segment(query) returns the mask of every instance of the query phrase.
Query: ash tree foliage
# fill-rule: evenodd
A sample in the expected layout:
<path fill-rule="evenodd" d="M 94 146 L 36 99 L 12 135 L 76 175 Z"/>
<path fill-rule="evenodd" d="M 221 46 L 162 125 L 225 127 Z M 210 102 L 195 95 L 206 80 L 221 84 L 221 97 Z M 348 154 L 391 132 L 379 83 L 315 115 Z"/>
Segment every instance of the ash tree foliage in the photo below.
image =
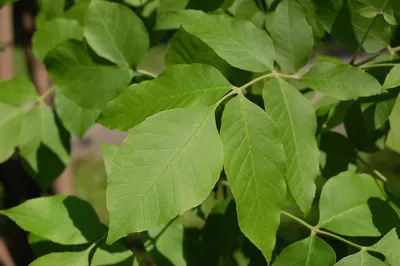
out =
<path fill-rule="evenodd" d="M 145 259 L 132 254 L 127 239 L 130 234 L 141 234 L 148 257 L 158 265 L 194 265 L 353 266 L 400 265 L 400 196 L 394 179 L 385 176 L 371 165 L 366 156 L 388 150 L 400 153 L 400 71 L 399 50 L 400 0 L 214 0 L 132 0 L 110 1 L 103 0 L 49 1 L 41 0 L 36 20 L 37 30 L 32 38 L 34 55 L 43 62 L 53 83 L 52 90 L 39 97 L 29 79 L 20 77 L 0 82 L 0 162 L 7 161 L 17 149 L 27 170 L 43 188 L 48 188 L 69 161 L 66 132 L 81 138 L 94 123 L 130 133 L 119 147 L 101 145 L 108 178 L 106 195 L 109 218 L 108 226 L 101 224 L 90 204 L 76 197 L 59 195 L 32 199 L 18 206 L 0 212 L 30 233 L 29 241 L 38 258 L 30 265 L 141 265 Z M 144 58 L 151 56 L 150 49 L 160 44 L 166 46 L 165 69 L 159 74 L 139 66 Z M 320 51 L 333 41 L 352 52 L 349 59 L 323 55 Z M 51 109 L 43 100 L 55 91 L 55 109 Z M 197 223 L 185 223 L 185 217 L 192 217 Z"/>

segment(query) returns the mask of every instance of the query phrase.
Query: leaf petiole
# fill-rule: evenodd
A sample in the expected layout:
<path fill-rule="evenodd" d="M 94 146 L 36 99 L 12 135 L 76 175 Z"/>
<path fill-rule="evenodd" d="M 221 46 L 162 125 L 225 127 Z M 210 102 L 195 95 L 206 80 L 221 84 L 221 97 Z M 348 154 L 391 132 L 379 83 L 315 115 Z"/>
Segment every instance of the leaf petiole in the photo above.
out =
<path fill-rule="evenodd" d="M 338 240 L 349 245 L 365 251 L 371 251 L 379 253 L 382 253 L 372 248 L 363 246 L 357 244 L 338 235 L 319 229 L 318 226 L 313 226 L 309 224 L 303 220 L 295 216 L 288 212 L 281 210 L 281 214 L 286 216 L 307 228 L 313 233 L 321 235 L 324 235 Z"/>

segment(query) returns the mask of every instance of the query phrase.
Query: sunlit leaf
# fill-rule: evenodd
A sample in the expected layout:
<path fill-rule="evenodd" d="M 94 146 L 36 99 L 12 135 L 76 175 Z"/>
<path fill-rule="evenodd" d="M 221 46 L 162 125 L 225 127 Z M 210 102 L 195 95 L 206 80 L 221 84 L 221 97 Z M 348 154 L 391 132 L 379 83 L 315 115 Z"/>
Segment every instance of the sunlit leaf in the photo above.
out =
<path fill-rule="evenodd" d="M 285 248 L 278 256 L 276 260 L 272 265 L 275 266 L 285 266 L 289 265 L 296 266 L 330 266 L 334 264 L 336 260 L 336 255 L 332 247 L 328 245 L 325 241 L 321 239 L 314 234 L 311 234 L 308 238 L 294 243 Z"/>
<path fill-rule="evenodd" d="M 133 71 L 129 69 L 122 69 L 112 66 L 104 65 L 100 65 L 94 62 L 87 51 L 87 47 L 82 43 L 71 41 L 67 41 L 50 51 L 47 55 L 44 61 L 50 76 L 55 83 L 57 87 L 66 97 L 85 108 L 101 108 L 105 105 L 127 86 L 133 76 Z"/>
<path fill-rule="evenodd" d="M 149 48 L 149 37 L 146 29 L 139 17 L 127 7 L 119 4 L 101 0 L 92 0 L 87 13 L 84 29 L 84 35 L 90 46 L 95 50 L 97 54 L 115 63 L 120 66 L 125 67 L 133 66 L 137 65 Z M 127 25 L 122 28 L 121 25 Z"/>
<path fill-rule="evenodd" d="M 398 251 L 399 251 L 400 247 L 400 235 L 399 230 L 398 228 L 394 228 L 382 238 L 379 242 L 374 245 L 373 244 L 373 248 L 384 254 L 388 262 L 393 266 L 399 266 L 400 264 L 400 255 Z"/>
<path fill-rule="evenodd" d="M 276 79 L 268 82 L 263 91 L 263 97 L 266 111 L 276 124 L 286 155 L 286 178 L 288 183 L 288 187 L 295 201 L 305 214 L 309 211 L 314 198 L 316 187 L 314 181 L 319 173 L 319 153 L 315 136 L 317 125 L 315 113 L 310 102 L 299 92 L 286 81 L 280 79 Z"/>
<path fill-rule="evenodd" d="M 157 263 L 157 251 L 173 265 L 180 266 L 185 266 L 187 265 L 185 260 L 183 248 L 184 233 L 184 229 L 177 218 L 169 223 L 149 230 L 148 232 L 149 236 L 148 245 L 146 245 L 148 251 L 152 254 L 155 254 L 151 257 L 153 257 L 158 265 L 161 265 L 161 263 Z"/>
<path fill-rule="evenodd" d="M 287 197 L 285 179 L 285 153 L 276 127 L 273 120 L 259 107 L 247 100 L 243 95 L 239 95 L 228 103 L 225 108 L 222 120 L 221 133 L 224 149 L 224 161 L 225 169 L 231 189 L 237 203 L 239 225 L 244 234 L 261 250 L 268 261 L 271 259 L 271 255 L 275 245 L 275 237 L 280 221 L 280 208 Z"/>
<path fill-rule="evenodd" d="M 206 14 L 200 11 L 190 10 L 187 10 L 178 12 L 171 16 L 179 22 L 187 32 L 196 36 L 213 49 L 217 54 L 231 65 L 241 69 L 257 72 L 263 72 L 272 68 L 274 59 L 274 50 L 272 42 L 270 38 L 266 32 L 254 26 L 251 22 L 244 20 L 233 19 L 225 15 L 214 15 Z"/>
<path fill-rule="evenodd" d="M 228 77 L 231 71 L 231 66 L 224 60 L 219 57 L 212 49 L 199 39 L 195 36 L 188 33 L 181 28 L 168 43 L 168 47 L 165 58 L 167 66 L 170 66 L 176 64 L 188 64 L 199 63 L 209 65 L 214 67 L 220 71 L 224 76 Z"/>
<path fill-rule="evenodd" d="M 321 92 L 325 95 L 333 97 L 342 100 L 357 99 L 355 98 L 374 95 L 380 93 L 382 87 L 377 80 L 370 75 L 355 67 L 345 64 L 337 64 L 331 61 L 326 61 L 319 60 L 314 63 L 311 70 L 301 78 L 301 82 L 306 86 L 314 90 Z"/>
<path fill-rule="evenodd" d="M 389 118 L 391 128 L 386 141 L 386 145 L 391 149 L 400 153 L 400 97 L 398 97 Z"/>
<path fill-rule="evenodd" d="M 131 85 L 105 107 L 100 117 L 99 122 L 109 128 L 116 128 L 126 130 L 135 126 L 142 122 L 148 117 L 162 111 L 177 108 L 204 106 L 209 106 L 215 104 L 221 96 L 225 94 L 232 86 L 223 75 L 211 66 L 195 64 L 189 65 L 174 65 L 167 69 L 155 79 Z"/>
<path fill-rule="evenodd" d="M 397 223 L 398 219 L 396 214 L 385 201 L 385 195 L 383 194 L 381 185 L 372 176 L 364 174 L 358 174 L 351 172 L 343 172 L 327 181 L 322 190 L 320 202 L 320 217 L 318 226 L 329 230 L 339 234 L 351 236 L 379 236 L 390 230 Z M 345 197 L 336 197 L 339 195 L 348 195 Z M 384 219 L 378 219 L 378 217 L 387 217 Z"/>
<path fill-rule="evenodd" d="M 19 108 L 6 104 L 0 103 L 0 163 L 6 161 L 10 157 L 11 157 L 18 143 L 18 136 L 21 131 L 24 111 L 24 108 Z"/>
<path fill-rule="evenodd" d="M 312 53 L 313 43 L 313 35 L 311 27 L 308 23 L 306 18 L 300 6 L 293 0 L 283 0 L 277 7 L 271 24 L 267 25 L 276 50 L 276 59 L 283 72 L 290 73 L 295 73 L 307 63 Z"/>
<path fill-rule="evenodd" d="M 80 106 L 65 97 L 62 93 L 57 91 L 55 95 L 54 101 L 56 106 L 57 113 L 61 120 L 63 124 L 70 132 L 74 133 L 77 137 L 82 138 L 85 132 L 94 124 L 100 113 L 100 110 L 91 109 L 87 109 Z"/>
<path fill-rule="evenodd" d="M 22 76 L 18 76 L 12 79 L 4 81 L 0 81 L 0 102 L 11 105 L 21 105 L 28 102 L 28 101 L 32 101 L 36 99 L 37 95 L 36 90 L 33 84 L 26 77 Z"/>
<path fill-rule="evenodd" d="M 96 240 L 104 235 L 105 229 L 98 219 L 94 209 L 86 202 L 72 196 L 58 195 L 57 196 L 45 197 L 29 200 L 16 207 L 9 209 L 0 211 L 0 213 L 7 216 L 25 230 L 60 244 L 82 244 L 89 243 Z"/>
<path fill-rule="evenodd" d="M 66 40 L 70 39 L 83 40 L 83 29 L 77 21 L 63 18 L 57 18 L 45 23 L 40 29 L 35 32 L 32 40 L 33 46 L 33 52 L 38 59 L 43 60 L 49 51 Z"/>
<path fill-rule="evenodd" d="M 154 115 L 132 130 L 115 155 L 108 180 L 107 195 L 107 204 L 110 217 L 110 228 L 107 241 L 111 243 L 132 232 L 140 232 L 163 224 L 177 215 L 199 204 L 206 199 L 218 179 L 223 163 L 222 145 L 216 128 L 213 107 L 168 110 Z"/>
<path fill-rule="evenodd" d="M 362 251 L 344 258 L 335 264 L 335 266 L 384 266 L 385 264 L 380 260 L 372 256 L 367 252 L 363 250 Z"/>

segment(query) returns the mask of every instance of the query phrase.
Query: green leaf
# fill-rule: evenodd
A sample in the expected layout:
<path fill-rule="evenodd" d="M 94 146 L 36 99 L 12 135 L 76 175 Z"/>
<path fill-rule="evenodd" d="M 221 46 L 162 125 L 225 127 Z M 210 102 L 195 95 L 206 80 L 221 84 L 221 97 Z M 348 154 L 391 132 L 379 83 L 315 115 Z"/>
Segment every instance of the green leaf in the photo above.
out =
<path fill-rule="evenodd" d="M 212 49 L 199 39 L 195 36 L 188 33 L 181 28 L 168 43 L 168 48 L 166 54 L 165 59 L 167 66 L 178 64 L 186 64 L 199 63 L 209 65 L 214 67 L 220 71 L 225 77 L 229 77 L 231 70 L 231 66 L 224 60 L 219 57 Z"/>
<path fill-rule="evenodd" d="M 38 59 L 43 60 L 48 52 L 55 47 L 60 44 L 69 39 L 83 40 L 83 29 L 77 21 L 63 18 L 56 18 L 42 25 L 39 30 L 35 31 L 32 41 L 33 43 L 33 53 Z"/>
<path fill-rule="evenodd" d="M 71 265 L 78 266 L 88 265 L 89 258 L 91 258 L 91 266 L 103 266 L 107 265 L 120 266 L 132 266 L 133 264 L 134 258 L 131 251 L 126 248 L 119 243 L 116 243 L 110 246 L 105 244 L 103 238 L 96 240 L 97 248 L 93 247 L 92 243 L 80 245 L 61 245 L 50 241 L 34 234 L 30 233 L 28 237 L 28 241 L 36 256 L 41 258 L 34 262 L 46 266 L 51 266 L 57 263 L 57 258 L 68 260 L 68 258 L 73 256 L 79 258 L 79 253 L 84 257 L 86 257 L 85 263 L 79 264 L 73 264 Z"/>
<path fill-rule="evenodd" d="M 24 111 L 25 111 L 23 107 L 19 108 L 6 104 L 0 103 L 0 163 L 5 161 L 12 156 L 16 147 L 18 143 L 18 136 L 22 126 L 22 120 Z"/>
<path fill-rule="evenodd" d="M 287 159 L 286 166 L 286 177 L 289 189 L 296 203 L 304 213 L 308 213 L 314 198 L 316 186 L 314 182 L 319 173 L 319 153 L 315 136 L 317 126 L 316 117 L 311 104 L 306 98 L 286 81 L 280 79 L 276 79 L 269 82 L 263 90 L 263 97 L 266 110 L 278 128 L 278 132 L 284 147 Z"/>
<path fill-rule="evenodd" d="M 386 89 L 394 88 L 400 86 L 400 64 L 397 64 L 397 65 L 393 67 L 387 75 L 383 86 L 383 89 L 388 90 Z"/>
<path fill-rule="evenodd" d="M 206 14 L 200 11 L 190 10 L 186 10 L 170 15 L 179 22 L 187 32 L 198 37 L 215 51 L 223 59 L 233 66 L 241 69 L 256 72 L 264 72 L 273 68 L 273 63 L 275 54 L 272 42 L 270 38 L 266 32 L 254 26 L 250 21 L 234 19 L 224 15 L 214 15 Z"/>
<path fill-rule="evenodd" d="M 360 104 L 363 115 L 367 125 L 372 130 L 376 130 L 382 127 L 388 120 L 395 104 L 398 93 L 394 90 L 384 92 L 376 96 L 371 97 L 366 99 L 365 102 L 361 102 Z"/>
<path fill-rule="evenodd" d="M 316 236 L 315 234 L 311 234 L 308 238 L 294 243 L 285 248 L 278 256 L 277 260 L 271 265 L 276 266 L 285 266 L 289 265 L 294 266 L 330 266 L 334 264 L 336 260 L 336 255 L 332 247 L 323 240 Z"/>
<path fill-rule="evenodd" d="M 159 2 L 159 6 L 157 10 L 157 16 L 155 29 L 158 30 L 162 30 L 175 29 L 179 28 L 179 24 L 173 19 L 168 14 L 175 11 L 184 10 L 187 5 L 189 2 L 189 0 L 160 0 Z"/>
<path fill-rule="evenodd" d="M 55 153 L 66 166 L 69 161 L 69 155 L 64 146 L 63 145 L 59 130 L 57 126 L 53 112 L 50 107 L 43 103 L 42 103 L 32 108 L 28 113 L 24 115 L 23 125 L 20 133 L 18 142 L 20 147 L 20 151 L 23 158 L 27 160 L 34 171 L 38 171 L 37 152 L 41 143 L 47 146 L 50 150 Z"/>
<path fill-rule="evenodd" d="M 320 206 L 320 217 L 318 226 L 342 235 L 353 236 L 379 236 L 388 231 L 395 225 L 398 220 L 397 216 L 387 203 L 385 202 L 386 198 L 379 183 L 371 176 L 364 174 L 358 174 L 351 172 L 343 172 L 327 181 L 322 190 L 319 206 Z M 348 195 L 345 197 L 337 197 L 337 195 Z M 384 220 L 377 219 L 385 216 Z"/>
<path fill-rule="evenodd" d="M 400 243 L 399 230 L 398 228 L 394 228 L 383 237 L 379 242 L 372 246 L 375 250 L 377 250 L 385 255 L 386 260 L 393 266 L 399 266 L 400 264 L 400 255 L 398 251 L 400 250 Z"/>
<path fill-rule="evenodd" d="M 358 41 L 358 44 L 362 42 L 362 46 L 366 53 L 374 53 L 379 51 L 387 47 L 390 43 L 392 36 L 392 27 L 385 20 L 383 16 L 377 16 L 375 20 L 372 18 L 367 18 L 354 11 L 351 0 L 347 2 L 351 11 L 351 23 L 355 36 Z M 367 37 L 364 39 L 365 33 L 368 31 Z M 384 2 L 380 1 L 380 5 L 382 6 Z M 371 27 L 369 26 L 373 23 Z"/>
<path fill-rule="evenodd" d="M 385 266 L 385 263 L 384 263 L 380 260 L 370 255 L 367 251 L 361 250 L 361 251 L 357 253 L 344 258 L 335 264 L 335 266 Z"/>
<path fill-rule="evenodd" d="M 68 9 L 67 9 L 63 15 L 63 17 L 67 19 L 71 19 L 75 20 L 82 26 L 84 26 L 86 15 L 90 2 L 90 0 L 79 0 L 81 1 L 76 1 L 74 5 Z"/>
<path fill-rule="evenodd" d="M 150 0 L 124 0 L 124 4 L 125 3 L 134 7 L 138 7 L 142 6 L 148 2 Z"/>
<path fill-rule="evenodd" d="M 377 80 L 370 75 L 355 67 L 345 64 L 337 64 L 332 62 L 317 60 L 310 71 L 301 78 L 301 82 L 306 86 L 314 90 L 321 92 L 325 95 L 333 97 L 342 100 L 347 100 L 378 94 L 381 90 L 381 86 Z"/>
<path fill-rule="evenodd" d="M 82 265 L 80 266 L 92 265 L 89 260 L 90 253 L 93 248 L 94 248 L 94 244 L 91 246 L 84 251 L 70 252 L 63 252 L 51 253 L 41 257 L 32 262 L 29 266 L 46 266 L 53 265 L 57 264 L 65 266 L 73 266 Z"/>
<path fill-rule="evenodd" d="M 223 115 L 221 129 L 221 136 L 224 148 L 224 161 L 225 169 L 231 189 L 237 203 L 238 219 L 241 230 L 263 253 L 267 261 L 271 261 L 271 255 L 275 245 L 275 237 L 280 221 L 280 209 L 287 197 L 285 178 L 285 153 L 276 127 L 273 120 L 259 107 L 248 100 L 241 94 L 226 104 Z"/>
<path fill-rule="evenodd" d="M 185 260 L 184 253 L 184 227 L 180 224 L 178 219 L 174 219 L 174 220 L 167 224 L 149 230 L 148 233 L 150 238 L 147 245 L 145 245 L 150 254 L 158 252 L 164 257 L 168 259 L 171 264 L 177 266 L 186 266 L 187 264 Z M 153 254 L 152 257 L 158 265 L 162 265 L 161 263 L 157 263 L 157 254 Z"/>
<path fill-rule="evenodd" d="M 87 109 L 83 108 L 70 100 L 64 96 L 61 92 L 57 91 L 56 90 L 55 99 L 54 99 L 56 111 L 61 120 L 63 124 L 70 132 L 74 133 L 77 137 L 82 138 L 84 134 L 95 122 L 99 115 L 101 111 L 93 109 Z"/>
<path fill-rule="evenodd" d="M 137 15 L 127 7 L 119 4 L 101 0 L 92 0 L 87 13 L 84 29 L 84 34 L 87 41 L 91 48 L 99 55 L 122 67 L 126 68 L 137 65 L 143 57 L 149 48 L 149 37 L 146 29 L 143 23 Z M 126 27 L 121 27 L 121 25 L 126 25 Z"/>
<path fill-rule="evenodd" d="M 400 153 L 400 97 L 398 97 L 394 106 L 391 114 L 389 118 L 390 124 L 391 129 L 390 129 L 386 142 L 386 146 L 395 151 L 399 153 Z"/>
<path fill-rule="evenodd" d="M 111 171 L 112 164 L 114 156 L 116 153 L 118 149 L 118 147 L 110 144 L 100 143 L 100 148 L 103 155 L 103 158 L 107 175 L 109 175 Z"/>
<path fill-rule="evenodd" d="M 312 28 L 313 34 L 316 39 L 320 39 L 324 37 L 325 33 L 325 31 L 321 23 L 318 19 L 317 12 L 317 7 L 314 0 L 297 0 L 297 2 L 301 7 L 302 8 L 307 20 L 309 24 Z"/>
<path fill-rule="evenodd" d="M 313 35 L 311 27 L 308 23 L 306 18 L 300 6 L 296 2 L 295 0 L 283 0 L 278 6 L 275 11 L 272 23 L 267 26 L 272 38 L 276 52 L 276 60 L 281 68 L 282 71 L 286 73 L 294 73 L 307 64 L 308 60 L 312 53 L 313 43 Z"/>
<path fill-rule="evenodd" d="M 0 211 L 0 213 L 6 216 L 15 222 L 19 226 L 26 231 L 30 232 L 50 240 L 56 243 L 70 245 L 75 244 L 83 244 L 92 242 L 103 236 L 105 232 L 104 226 L 100 223 L 94 210 L 88 203 L 72 196 L 58 195 L 57 196 L 43 197 L 29 200 L 16 207 L 9 209 Z"/>
<path fill-rule="evenodd" d="M 84 44 L 72 41 L 67 41 L 57 47 L 49 52 L 44 61 L 45 64 L 51 78 L 55 83 L 57 87 L 65 96 L 79 105 L 86 108 L 100 109 L 112 99 L 123 89 L 128 85 L 133 75 L 133 71 L 129 69 L 120 69 L 116 67 L 96 64 L 90 56 Z"/>
<path fill-rule="evenodd" d="M 122 130 L 126 130 L 135 126 L 142 122 L 147 118 L 161 111 L 177 108 L 181 108 L 203 106 L 209 106 L 215 104 L 219 98 L 227 92 L 232 86 L 223 75 L 211 66 L 195 64 L 189 65 L 174 65 L 167 69 L 155 79 L 131 85 L 105 107 L 99 119 L 100 123 L 109 128 L 117 128 Z"/>
<path fill-rule="evenodd" d="M 61 15 L 64 11 L 65 6 L 66 4 L 66 0 L 38 0 L 39 9 L 40 13 L 39 14 L 44 17 L 42 18 L 44 21 L 52 19 Z"/>
<path fill-rule="evenodd" d="M 256 2 L 252 0 L 246 0 L 242 1 L 238 1 L 238 3 L 240 3 L 234 11 L 233 13 L 235 18 L 247 20 L 251 22 L 257 27 L 261 29 L 264 29 L 265 21 L 265 15 L 263 11 L 261 10 Z"/>
<path fill-rule="evenodd" d="M 161 225 L 181 213 L 199 204 L 205 200 L 218 179 L 223 165 L 223 156 L 222 145 L 215 124 L 214 107 L 203 108 L 177 109 L 165 111 L 154 115 L 132 130 L 115 155 L 108 181 L 107 194 L 107 204 L 110 217 L 110 228 L 107 242 L 112 243 L 132 232 L 138 232 Z"/>
<path fill-rule="evenodd" d="M 35 100 L 37 96 L 36 90 L 33 84 L 26 77 L 22 76 L 18 76 L 12 79 L 4 81 L 0 81 L 0 102 L 5 103 L 11 105 L 20 105 L 26 103 L 26 102 Z"/>

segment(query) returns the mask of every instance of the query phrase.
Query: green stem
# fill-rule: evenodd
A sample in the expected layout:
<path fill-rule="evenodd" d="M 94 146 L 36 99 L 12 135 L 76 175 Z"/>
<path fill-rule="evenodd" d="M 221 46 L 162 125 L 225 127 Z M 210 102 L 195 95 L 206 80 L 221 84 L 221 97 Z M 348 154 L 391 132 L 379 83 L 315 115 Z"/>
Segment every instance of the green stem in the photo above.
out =
<path fill-rule="evenodd" d="M 140 73 L 140 74 L 148 76 L 153 78 L 157 78 L 157 75 L 145 70 L 141 69 L 138 69 L 134 70 L 138 73 Z"/>
<path fill-rule="evenodd" d="M 396 46 L 398 47 L 392 47 L 394 48 L 390 47 L 388 48 L 389 52 L 394 53 L 400 52 L 400 46 Z"/>
<path fill-rule="evenodd" d="M 310 230 L 312 231 L 315 230 L 314 226 L 311 225 L 299 218 L 295 216 L 288 212 L 281 210 L 280 213 L 290 218 L 295 221 L 304 226 Z"/>
<path fill-rule="evenodd" d="M 176 216 L 176 217 L 169 221 L 164 227 L 155 237 L 151 238 L 151 242 L 154 243 L 155 243 L 160 236 L 168 229 L 171 225 L 179 216 Z M 148 245 L 145 245 L 145 247 L 148 247 Z"/>
<path fill-rule="evenodd" d="M 357 155 L 357 159 L 367 167 L 374 175 L 382 181 L 385 182 L 389 181 L 388 180 L 381 172 L 374 168 L 365 160 L 358 154 Z"/>
<path fill-rule="evenodd" d="M 371 248 L 362 246 L 348 240 L 342 237 L 326 231 L 320 230 L 317 226 L 313 226 L 309 224 L 303 220 L 285 211 L 281 210 L 280 213 L 290 218 L 309 229 L 310 231 L 320 235 L 324 235 L 338 240 L 342 242 L 357 248 L 370 251 L 379 252 L 379 251 L 374 250 Z"/>
<path fill-rule="evenodd" d="M 262 80 L 273 77 L 277 76 L 276 75 L 275 73 L 268 73 L 270 74 L 266 74 L 258 77 L 254 79 L 240 87 L 238 89 L 242 90 L 241 91 Z"/>
<path fill-rule="evenodd" d="M 393 67 L 397 65 L 398 64 L 390 63 L 382 63 L 380 64 L 375 64 L 362 66 L 359 68 L 365 69 L 372 68 L 387 67 Z"/>
<path fill-rule="evenodd" d="M 54 91 L 54 87 L 53 87 L 49 89 L 39 97 L 37 99 L 37 103 L 41 103 Z"/>
<path fill-rule="evenodd" d="M 329 232 L 318 229 L 315 229 L 315 232 L 318 234 L 328 236 L 332 238 L 336 239 L 351 246 L 355 247 L 359 249 L 366 249 L 366 247 L 359 245 L 344 238 Z"/>
<path fill-rule="evenodd" d="M 350 62 L 351 65 L 354 65 L 355 62 L 359 53 L 361 50 L 363 44 L 368 36 L 369 32 L 372 28 L 373 25 L 376 21 L 378 16 L 375 16 L 371 22 L 364 35 L 356 50 L 356 51 L 352 58 Z"/>
<path fill-rule="evenodd" d="M 280 77 L 288 79 L 299 79 L 299 76 L 295 74 L 292 75 L 288 74 L 282 74 L 274 71 L 271 73 L 269 73 L 258 77 L 241 86 L 242 87 L 233 87 L 229 93 L 228 93 L 224 96 L 216 103 L 215 108 L 216 108 L 225 100 L 231 96 L 242 93 L 242 91 L 246 89 L 252 85 L 260 81 L 268 78 L 275 77 L 275 78 Z"/>
<path fill-rule="evenodd" d="M 276 78 L 279 77 L 287 79 L 299 79 L 299 78 L 296 74 L 290 75 L 292 74 L 284 74 L 273 71 L 272 73 L 269 73 L 258 77 L 254 79 L 240 87 L 238 88 L 241 90 L 243 90 L 260 81 L 266 79 L 274 77 Z"/>

